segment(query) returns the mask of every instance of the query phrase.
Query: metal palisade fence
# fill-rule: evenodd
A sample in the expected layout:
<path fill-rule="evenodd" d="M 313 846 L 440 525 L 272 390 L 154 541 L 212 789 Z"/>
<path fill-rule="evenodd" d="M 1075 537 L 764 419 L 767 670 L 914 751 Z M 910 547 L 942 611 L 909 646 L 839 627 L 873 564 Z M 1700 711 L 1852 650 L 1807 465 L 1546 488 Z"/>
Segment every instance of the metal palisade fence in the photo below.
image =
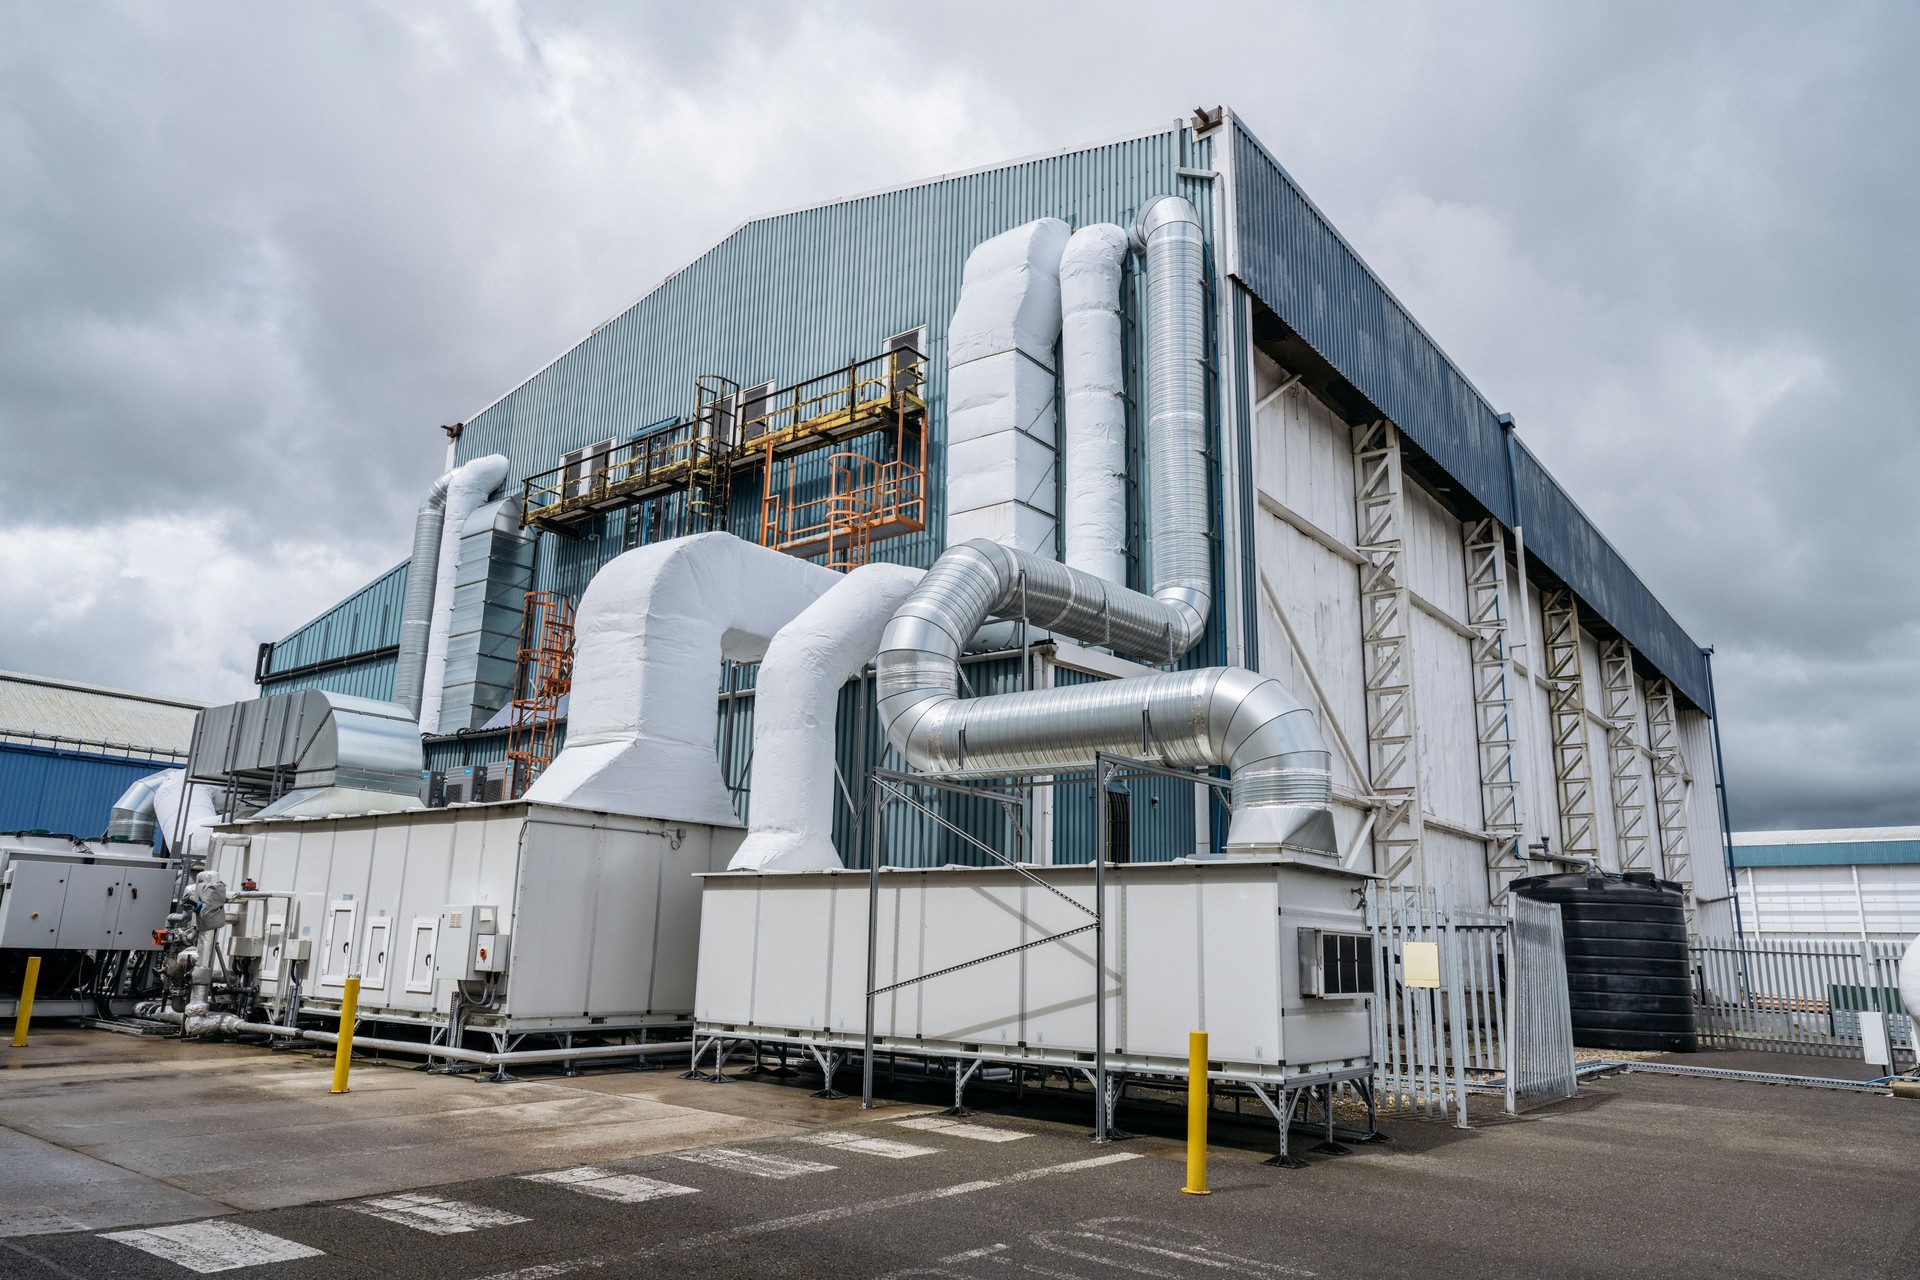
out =
<path fill-rule="evenodd" d="M 1467 1123 L 1468 1090 L 1503 1092 L 1507 1110 L 1573 1095 L 1575 1082 L 1567 983 L 1558 906 L 1511 899 L 1511 914 L 1455 909 L 1439 891 L 1379 886 L 1370 896 L 1368 912 L 1377 954 L 1373 1005 L 1377 1101 L 1382 1110 Z"/>
<path fill-rule="evenodd" d="M 1898 992 L 1899 965 L 1904 943 L 1880 940 L 1769 939 L 1695 936 L 1691 943 L 1696 1022 L 1702 1046 L 1858 1058 L 1862 1055 L 1861 1012 L 1883 1013 L 1892 1050 L 1915 1052 L 1912 1020 Z"/>

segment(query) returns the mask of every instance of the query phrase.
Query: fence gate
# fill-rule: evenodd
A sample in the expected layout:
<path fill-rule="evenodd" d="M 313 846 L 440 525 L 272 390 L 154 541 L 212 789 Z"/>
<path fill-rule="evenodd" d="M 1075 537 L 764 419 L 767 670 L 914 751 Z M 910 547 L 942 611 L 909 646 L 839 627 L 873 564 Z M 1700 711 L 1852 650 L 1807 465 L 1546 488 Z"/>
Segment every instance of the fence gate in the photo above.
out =
<path fill-rule="evenodd" d="M 1915 1053 L 1913 1022 L 1898 992 L 1899 961 L 1905 944 L 1894 941 L 1839 941 L 1695 936 L 1691 941 L 1696 1022 L 1702 1046 L 1860 1058 L 1863 1052 L 1860 1013 L 1884 1013 L 1891 1049 Z"/>
<path fill-rule="evenodd" d="M 1561 913 L 1558 904 L 1537 902 L 1509 895 L 1512 923 L 1510 950 L 1514 975 L 1509 987 L 1511 1039 L 1508 1069 L 1506 1073 L 1507 1110 L 1576 1096 L 1577 1083 Z"/>
<path fill-rule="evenodd" d="M 1509 898 L 1513 914 L 1453 909 L 1440 891 L 1379 886 L 1369 897 L 1368 917 L 1377 948 L 1373 1010 L 1377 1100 L 1382 1110 L 1448 1119 L 1466 1128 L 1468 1090 L 1504 1092 L 1507 1111 L 1575 1094 L 1574 1060 L 1559 907 Z"/>

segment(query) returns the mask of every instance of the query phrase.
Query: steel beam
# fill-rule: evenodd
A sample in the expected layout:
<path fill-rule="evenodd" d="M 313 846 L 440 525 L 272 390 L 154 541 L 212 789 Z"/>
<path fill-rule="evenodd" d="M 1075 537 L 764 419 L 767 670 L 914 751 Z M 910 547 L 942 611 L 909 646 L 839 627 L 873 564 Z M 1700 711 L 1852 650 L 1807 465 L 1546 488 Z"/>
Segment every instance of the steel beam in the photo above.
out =
<path fill-rule="evenodd" d="M 1597 866 L 1599 853 L 1581 656 L 1578 608 L 1572 592 L 1564 586 L 1547 591 L 1542 597 L 1544 672 L 1549 691 L 1549 719 L 1561 840 L 1560 852 L 1569 857 L 1591 859 Z"/>
<path fill-rule="evenodd" d="M 1474 638 L 1470 641 L 1483 824 L 1490 837 L 1485 846 L 1490 899 L 1496 905 L 1503 902 L 1510 883 L 1530 870 L 1524 855 L 1517 768 L 1515 723 L 1511 694 L 1514 676 L 1509 659 L 1509 604 L 1507 588 L 1505 539 L 1498 522 L 1490 517 L 1467 525 L 1464 532 L 1468 620 Z"/>
<path fill-rule="evenodd" d="M 1614 638 L 1601 646 L 1602 714 L 1607 723 L 1608 760 L 1620 870 L 1625 871 L 1652 870 L 1651 843 L 1642 768 L 1639 724 L 1640 720 L 1632 648 L 1624 638 Z"/>
<path fill-rule="evenodd" d="M 1675 691 L 1671 683 L 1663 678 L 1647 682 L 1646 705 L 1656 818 L 1660 848 L 1660 875 L 1682 885 L 1689 929 L 1695 926 L 1696 898 L 1690 860 L 1686 806 L 1688 779 L 1678 731 Z"/>

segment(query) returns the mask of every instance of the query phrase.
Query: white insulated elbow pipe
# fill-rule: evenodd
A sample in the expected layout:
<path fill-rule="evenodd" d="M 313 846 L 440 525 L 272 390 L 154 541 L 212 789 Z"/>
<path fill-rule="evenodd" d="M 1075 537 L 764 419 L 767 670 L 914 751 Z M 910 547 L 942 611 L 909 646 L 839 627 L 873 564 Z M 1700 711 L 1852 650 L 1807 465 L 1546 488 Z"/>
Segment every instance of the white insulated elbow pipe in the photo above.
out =
<path fill-rule="evenodd" d="M 1128 466 L 1120 288 L 1122 270 L 1129 248 L 1127 232 L 1111 224 L 1094 224 L 1072 233 L 1060 262 L 1062 318 L 1061 360 L 1065 397 L 1060 455 L 1064 484 L 1063 533 L 1065 564 L 1122 586 L 1127 582 L 1126 476 Z"/>
<path fill-rule="evenodd" d="M 645 546 L 616 557 L 595 575 L 581 599 L 576 620 L 576 652 L 565 747 L 527 791 L 527 800 L 609 812 L 727 826 L 740 825 L 716 758 L 716 702 L 721 660 L 759 661 L 777 633 L 843 579 L 830 570 L 725 533 L 705 533 Z"/>
<path fill-rule="evenodd" d="M 778 632 L 767 650 L 758 675 L 754 724 L 754 771 L 749 834 L 729 864 L 731 870 L 808 871 L 839 869 L 843 864 L 832 841 L 834 811 L 840 797 L 835 775 L 837 706 L 840 691 L 871 659 L 892 616 L 925 575 L 923 570 L 878 563 L 856 568 Z"/>
<path fill-rule="evenodd" d="M 433 587 L 431 615 L 419 702 L 419 722 L 422 733 L 439 733 L 460 540 L 467 520 L 506 479 L 509 463 L 505 456 L 496 454 L 473 459 L 449 473 Z M 416 552 L 420 532 L 416 528 Z M 399 692 L 396 672 L 396 698 Z M 413 586 L 410 576 L 409 596 Z"/>

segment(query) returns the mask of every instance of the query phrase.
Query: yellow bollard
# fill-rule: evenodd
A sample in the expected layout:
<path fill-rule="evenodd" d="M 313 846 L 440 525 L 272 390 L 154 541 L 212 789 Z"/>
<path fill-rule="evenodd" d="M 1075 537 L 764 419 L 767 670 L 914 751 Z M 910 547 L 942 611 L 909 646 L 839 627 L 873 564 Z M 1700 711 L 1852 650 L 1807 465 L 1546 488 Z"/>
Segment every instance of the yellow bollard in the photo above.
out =
<path fill-rule="evenodd" d="M 343 1094 L 349 1092 L 348 1080 L 351 1057 L 354 1024 L 357 1014 L 357 1003 L 361 979 L 357 974 L 346 977 L 341 1009 L 331 1094 Z"/>
<path fill-rule="evenodd" d="M 1208 1032 L 1193 1030 L 1190 1034 L 1187 1158 L 1186 1185 L 1181 1189 L 1186 1195 L 1210 1195 L 1207 1185 L 1207 1132 L 1210 1095 L 1208 1072 Z"/>
<path fill-rule="evenodd" d="M 11 1043 L 14 1048 L 26 1047 L 28 1042 L 28 1029 L 37 981 L 41 964 L 41 956 L 31 956 L 27 959 L 24 978 L 18 1003 L 16 1021 Z"/>

